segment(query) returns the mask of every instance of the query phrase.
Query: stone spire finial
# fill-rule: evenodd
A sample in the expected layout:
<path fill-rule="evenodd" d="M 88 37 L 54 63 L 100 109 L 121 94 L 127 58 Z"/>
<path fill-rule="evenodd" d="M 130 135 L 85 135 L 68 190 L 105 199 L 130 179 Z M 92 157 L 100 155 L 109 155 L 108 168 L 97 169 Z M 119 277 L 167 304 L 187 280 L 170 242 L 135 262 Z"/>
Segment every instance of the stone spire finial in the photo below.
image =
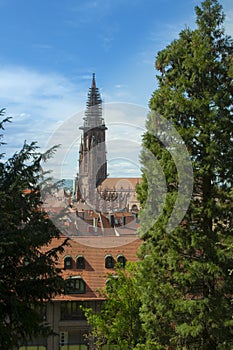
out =
<path fill-rule="evenodd" d="M 95 73 L 93 73 L 92 78 L 92 89 L 96 89 L 95 75 Z"/>

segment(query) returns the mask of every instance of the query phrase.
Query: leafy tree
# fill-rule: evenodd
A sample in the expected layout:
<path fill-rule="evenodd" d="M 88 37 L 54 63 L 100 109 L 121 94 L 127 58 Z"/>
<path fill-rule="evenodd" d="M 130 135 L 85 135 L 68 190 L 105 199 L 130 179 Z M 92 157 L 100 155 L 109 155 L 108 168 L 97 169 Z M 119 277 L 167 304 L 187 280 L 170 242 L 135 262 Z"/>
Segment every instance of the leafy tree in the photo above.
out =
<path fill-rule="evenodd" d="M 141 323 L 139 315 L 139 310 L 140 304 L 139 293 L 135 278 L 135 273 L 137 268 L 137 264 L 127 262 L 125 269 L 118 267 L 115 275 L 109 275 L 107 286 L 103 292 L 103 295 L 106 299 L 100 312 L 95 312 L 90 308 L 85 309 L 85 314 L 89 323 L 92 327 L 92 330 L 88 337 L 95 345 L 95 349 L 101 349 L 104 344 L 115 346 L 115 348 L 121 350 L 134 349 L 135 346 L 142 341 L 144 334 L 141 327 Z"/>
<path fill-rule="evenodd" d="M 0 169 L 0 261 L 0 295 L 1 299 L 0 308 L 0 342 L 2 350 L 18 348 L 19 343 L 39 334 L 48 334 L 50 331 L 48 325 L 43 320 L 40 312 L 42 303 L 47 301 L 62 289 L 62 281 L 61 272 L 56 265 L 59 253 L 63 251 L 63 246 L 66 241 L 51 250 L 48 246 L 51 240 L 59 237 L 59 233 L 41 208 L 40 189 L 40 183 L 44 180 L 40 165 L 43 160 L 51 156 L 52 150 L 46 154 L 39 153 L 35 143 L 29 144 L 24 143 L 23 148 L 5 162 L 3 153 L 1 154 Z M 9 121 L 6 117 L 0 125 L 0 129 L 4 129 L 4 122 Z M 3 116 L 5 110 L 1 110 L 0 114 Z"/>
<path fill-rule="evenodd" d="M 151 229 L 148 223 L 151 219 L 147 210 L 141 212 L 141 235 L 144 240 L 141 250 L 143 259 L 139 275 L 142 302 L 141 313 L 147 339 L 144 349 L 233 349 L 233 310 L 231 301 L 233 288 L 233 280 L 229 273 L 233 266 L 232 253 L 233 224 L 232 215 L 232 188 L 233 124 L 232 120 L 233 104 L 233 46 L 231 38 L 225 35 L 223 27 L 224 17 L 222 7 L 217 0 L 206 0 L 195 8 L 197 29 L 193 30 L 186 28 L 180 33 L 179 38 L 175 40 L 157 55 L 156 63 L 158 86 L 150 101 L 150 107 L 152 111 L 147 120 L 147 130 L 143 138 L 144 149 L 141 155 L 143 170 L 143 180 L 138 192 L 142 207 L 157 211 L 159 215 Z M 172 154 L 173 148 L 168 145 L 180 144 L 170 132 L 172 126 L 176 129 L 187 148 L 192 162 L 194 183 L 190 206 L 181 223 L 172 229 L 168 229 L 169 221 L 179 193 L 180 185 L 180 174 L 177 168 L 176 160 Z M 158 187 L 158 201 L 151 199 L 152 183 Z M 162 170 L 166 181 L 167 192 L 163 191 L 162 180 L 158 179 Z M 157 166 L 152 166 L 152 159 L 147 153 L 152 153 L 158 162 Z"/>

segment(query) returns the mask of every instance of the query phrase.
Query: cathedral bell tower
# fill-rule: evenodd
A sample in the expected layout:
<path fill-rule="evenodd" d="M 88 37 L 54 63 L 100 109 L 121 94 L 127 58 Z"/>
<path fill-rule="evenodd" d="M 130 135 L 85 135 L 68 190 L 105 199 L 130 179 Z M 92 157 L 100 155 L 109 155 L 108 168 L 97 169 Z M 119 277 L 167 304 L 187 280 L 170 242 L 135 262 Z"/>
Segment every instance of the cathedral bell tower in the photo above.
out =
<path fill-rule="evenodd" d="M 87 102 L 83 126 L 80 127 L 83 133 L 80 145 L 79 156 L 78 192 L 78 200 L 83 200 L 91 205 L 95 205 L 96 197 L 96 189 L 107 176 L 106 146 L 105 143 L 105 130 L 107 129 L 102 114 L 102 102 L 99 90 L 96 86 L 95 75 L 93 73 L 92 84 L 89 89 Z"/>

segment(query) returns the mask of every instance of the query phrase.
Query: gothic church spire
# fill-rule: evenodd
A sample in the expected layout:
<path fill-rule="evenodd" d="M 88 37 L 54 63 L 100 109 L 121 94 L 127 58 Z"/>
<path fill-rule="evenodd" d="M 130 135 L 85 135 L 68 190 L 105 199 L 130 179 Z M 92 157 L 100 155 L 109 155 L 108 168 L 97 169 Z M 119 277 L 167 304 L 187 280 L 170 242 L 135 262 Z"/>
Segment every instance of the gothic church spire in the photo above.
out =
<path fill-rule="evenodd" d="M 95 73 L 93 73 L 92 82 L 92 84 L 88 92 L 88 96 L 84 121 L 85 121 L 84 126 L 87 127 L 91 128 L 99 126 L 103 124 L 102 111 L 102 101 L 99 90 L 96 86 Z"/>

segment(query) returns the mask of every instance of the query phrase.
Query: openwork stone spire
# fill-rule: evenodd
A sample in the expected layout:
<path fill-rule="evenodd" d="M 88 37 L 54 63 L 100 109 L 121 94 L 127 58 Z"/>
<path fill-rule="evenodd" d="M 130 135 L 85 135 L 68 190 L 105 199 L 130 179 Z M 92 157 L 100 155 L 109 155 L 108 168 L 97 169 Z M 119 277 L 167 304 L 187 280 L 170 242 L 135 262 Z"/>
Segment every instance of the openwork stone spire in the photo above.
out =
<path fill-rule="evenodd" d="M 103 125 L 104 121 L 102 117 L 102 101 L 99 90 L 96 86 L 95 75 L 95 73 L 93 73 L 92 82 L 92 84 L 90 88 L 89 88 L 87 104 L 86 105 L 86 109 L 84 121 L 84 127 L 91 128 Z"/>

